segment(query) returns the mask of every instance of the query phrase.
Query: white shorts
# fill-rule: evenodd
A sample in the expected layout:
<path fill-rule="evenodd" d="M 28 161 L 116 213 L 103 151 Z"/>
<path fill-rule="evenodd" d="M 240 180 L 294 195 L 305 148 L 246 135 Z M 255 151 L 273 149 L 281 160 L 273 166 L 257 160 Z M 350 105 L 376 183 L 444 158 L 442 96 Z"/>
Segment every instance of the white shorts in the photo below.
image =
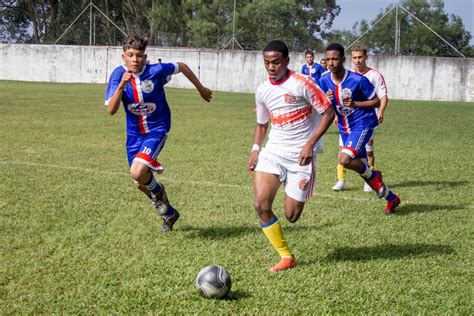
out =
<path fill-rule="evenodd" d="M 373 143 L 375 131 L 374 129 L 374 132 L 365 146 L 366 153 L 367 152 L 373 152 L 374 150 L 374 141 Z M 340 134 L 339 136 L 339 147 L 342 147 L 343 145 L 342 138 Z M 372 145 L 368 144 L 372 141 Z"/>
<path fill-rule="evenodd" d="M 285 193 L 291 198 L 300 202 L 305 202 L 311 198 L 314 192 L 316 175 L 315 167 L 316 163 L 316 153 L 314 153 L 313 160 L 308 165 L 302 166 L 299 165 L 299 153 L 281 152 L 271 151 L 265 147 L 259 155 L 255 171 L 268 173 L 278 175 L 281 182 L 284 183 L 285 189 Z"/>

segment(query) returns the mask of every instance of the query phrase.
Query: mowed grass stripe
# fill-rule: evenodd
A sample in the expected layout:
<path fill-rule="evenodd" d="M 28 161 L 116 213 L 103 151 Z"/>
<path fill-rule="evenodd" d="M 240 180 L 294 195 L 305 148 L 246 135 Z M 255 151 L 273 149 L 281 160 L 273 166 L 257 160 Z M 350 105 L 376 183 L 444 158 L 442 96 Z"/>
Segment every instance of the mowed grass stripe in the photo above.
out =
<path fill-rule="evenodd" d="M 473 314 L 472 299 L 473 226 L 472 215 L 474 143 L 467 133 L 472 129 L 473 104 L 453 102 L 422 102 L 391 100 L 383 124 L 376 132 L 376 164 L 382 170 L 388 185 L 403 198 L 398 216 L 383 216 L 384 202 L 362 191 L 362 182 L 357 175 L 348 173 L 348 191 L 337 193 L 330 190 L 335 181 L 335 159 L 337 152 L 337 133 L 332 126 L 325 137 L 325 153 L 318 157 L 318 184 L 316 197 L 308 203 L 299 222 L 291 225 L 283 219 L 281 191 L 273 206 L 282 221 L 286 237 L 298 260 L 298 268 L 281 274 L 268 274 L 265 270 L 279 259 L 262 234 L 253 210 L 252 179 L 245 169 L 255 124 L 253 95 L 216 92 L 210 104 L 203 102 L 194 90 L 166 89 L 173 116 L 173 127 L 160 158 L 166 169 L 162 179 L 174 204 L 183 215 L 172 234 L 159 235 L 160 220 L 147 200 L 134 187 L 128 173 L 124 149 L 125 139 L 123 110 L 109 118 L 103 106 L 104 85 L 32 83 L 0 81 L 0 239 L 0 310 L 4 313 L 60 313 L 263 314 L 377 313 L 392 314 Z M 227 300 L 204 300 L 196 294 L 193 282 L 198 271 L 207 264 L 221 264 L 229 270 L 235 284 Z"/>

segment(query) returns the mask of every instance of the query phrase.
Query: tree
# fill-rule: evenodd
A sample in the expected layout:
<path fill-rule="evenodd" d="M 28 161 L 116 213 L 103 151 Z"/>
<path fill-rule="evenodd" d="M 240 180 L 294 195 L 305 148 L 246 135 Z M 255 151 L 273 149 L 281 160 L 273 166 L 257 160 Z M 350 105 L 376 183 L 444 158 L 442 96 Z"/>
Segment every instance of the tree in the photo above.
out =
<path fill-rule="evenodd" d="M 122 42 L 123 36 L 110 21 L 97 12 L 95 6 L 99 9 L 128 34 L 139 33 L 149 37 L 151 45 L 223 48 L 233 36 L 247 49 L 260 49 L 271 39 L 279 38 L 288 43 L 290 49 L 301 50 L 308 48 L 321 49 L 323 35 L 332 26 L 332 22 L 340 10 L 335 0 L 236 0 L 235 33 L 233 33 L 234 17 L 234 0 L 94 0 L 92 33 L 90 29 L 91 18 L 89 12 L 83 10 L 90 4 L 90 0 L 63 1 L 59 0 L 3 0 L 0 5 L 0 29 L 2 41 L 15 42 L 53 43 L 67 30 L 61 38 L 60 44 L 76 44 L 83 45 L 88 43 L 92 34 L 92 43 L 112 45 Z"/>
<path fill-rule="evenodd" d="M 469 42 L 471 38 L 471 34 L 465 29 L 461 18 L 455 15 L 448 15 L 444 10 L 444 0 L 402 0 L 400 5 L 432 29 L 457 49 L 467 56 L 472 56 L 473 47 L 469 47 Z M 400 38 L 400 53 L 404 55 L 452 56 L 459 57 L 459 54 L 452 48 L 411 15 L 399 8 Z M 358 37 L 368 30 L 368 34 L 361 38 L 360 43 L 369 46 L 374 53 L 391 54 L 395 53 L 394 49 L 395 35 L 395 10 L 386 16 L 369 31 L 369 26 L 377 21 L 393 7 L 389 6 L 381 13 L 369 24 L 366 20 L 356 23 L 353 28 L 354 34 Z M 346 46 L 351 43 L 345 42 Z"/>
<path fill-rule="evenodd" d="M 235 37 L 242 46 L 247 49 L 261 49 L 268 40 L 278 38 L 287 42 L 291 49 L 317 48 L 322 46 L 320 33 L 331 27 L 333 21 L 340 9 L 333 0 L 239 0 L 236 3 L 236 22 Z M 163 45 L 221 48 L 232 39 L 233 13 L 234 0 L 163 0 L 157 5 L 153 15 L 160 41 Z"/>

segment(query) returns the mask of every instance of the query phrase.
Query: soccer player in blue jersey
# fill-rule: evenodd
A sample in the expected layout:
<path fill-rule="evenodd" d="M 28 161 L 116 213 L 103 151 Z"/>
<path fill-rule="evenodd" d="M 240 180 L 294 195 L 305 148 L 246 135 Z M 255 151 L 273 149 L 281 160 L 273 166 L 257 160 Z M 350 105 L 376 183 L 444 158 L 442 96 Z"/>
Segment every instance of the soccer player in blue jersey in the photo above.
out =
<path fill-rule="evenodd" d="M 330 99 L 337 115 L 339 131 L 343 142 L 343 147 L 339 154 L 338 162 L 346 168 L 356 171 L 376 193 L 379 198 L 385 198 L 387 202 L 384 214 L 392 214 L 400 203 L 399 197 L 389 190 L 384 184 L 381 171 L 371 170 L 366 161 L 367 156 L 365 146 L 371 137 L 375 128 L 378 124 L 378 119 L 374 108 L 380 106 L 380 101 L 375 92 L 374 87 L 366 77 L 345 69 L 343 64 L 345 59 L 343 46 L 337 43 L 333 43 L 326 48 L 325 57 L 327 61 L 329 71 L 322 76 L 319 81 L 322 89 Z"/>
<path fill-rule="evenodd" d="M 314 63 L 314 55 L 313 51 L 309 50 L 305 50 L 305 56 L 306 62 L 302 67 L 301 73 L 309 76 L 317 83 L 322 74 L 326 71 L 325 70 L 320 64 Z"/>
<path fill-rule="evenodd" d="M 169 63 L 147 64 L 145 50 L 149 41 L 138 35 L 133 35 L 124 43 L 122 57 L 124 64 L 116 68 L 110 76 L 106 91 L 105 102 L 109 114 L 114 115 L 123 103 L 126 114 L 126 129 L 127 135 L 126 148 L 131 175 L 139 189 L 149 197 L 163 220 L 161 232 L 167 232 L 172 230 L 173 226 L 180 216 L 177 210 L 169 203 L 164 185 L 157 182 L 152 171 L 160 173 L 164 170 L 156 158 L 164 146 L 171 124 L 171 116 L 169 107 L 167 103 L 163 86 L 168 82 L 171 75 L 181 72 L 196 88 L 203 99 L 209 102 L 212 97 L 212 91 L 204 87 L 189 67 L 183 63 Z"/>

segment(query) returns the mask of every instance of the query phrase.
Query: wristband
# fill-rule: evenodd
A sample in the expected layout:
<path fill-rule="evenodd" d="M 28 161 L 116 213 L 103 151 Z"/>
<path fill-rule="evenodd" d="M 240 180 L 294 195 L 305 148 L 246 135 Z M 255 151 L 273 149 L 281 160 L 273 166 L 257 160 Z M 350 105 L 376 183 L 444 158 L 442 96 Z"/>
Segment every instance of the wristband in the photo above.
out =
<path fill-rule="evenodd" d="M 251 152 L 252 150 L 252 152 L 255 151 L 260 151 L 260 146 L 257 144 L 253 144 Z"/>

